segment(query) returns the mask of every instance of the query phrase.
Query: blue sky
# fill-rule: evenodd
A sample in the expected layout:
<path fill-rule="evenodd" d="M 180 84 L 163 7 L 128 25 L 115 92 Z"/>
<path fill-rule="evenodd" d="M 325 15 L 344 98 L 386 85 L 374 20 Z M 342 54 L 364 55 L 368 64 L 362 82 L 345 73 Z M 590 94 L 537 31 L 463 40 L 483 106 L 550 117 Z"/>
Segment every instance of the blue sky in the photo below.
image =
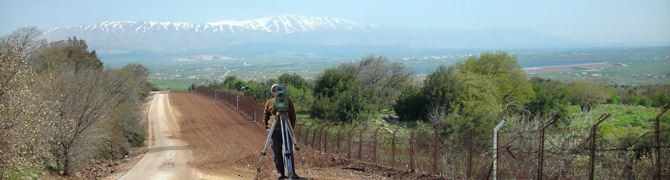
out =
<path fill-rule="evenodd" d="M 241 20 L 280 15 L 294 15 L 343 18 L 361 23 L 416 28 L 443 28 L 459 30 L 476 30 L 506 28 L 522 28 L 569 40 L 593 43 L 627 44 L 638 45 L 670 45 L 670 0 L 643 0 L 633 1 L 605 0 L 521 1 L 420 1 L 397 1 L 393 0 L 373 1 L 355 0 L 311 1 L 304 0 L 238 1 L 183 1 L 170 0 L 137 2 L 133 0 L 76 0 L 50 1 L 44 0 L 32 1 L 28 0 L 20 1 L 0 0 L 0 35 L 5 35 L 19 27 L 28 26 L 35 26 L 41 29 L 46 29 L 61 26 L 86 25 L 106 21 L 126 20 L 131 21 L 163 21 L 201 23 L 213 22 L 225 20 Z"/>

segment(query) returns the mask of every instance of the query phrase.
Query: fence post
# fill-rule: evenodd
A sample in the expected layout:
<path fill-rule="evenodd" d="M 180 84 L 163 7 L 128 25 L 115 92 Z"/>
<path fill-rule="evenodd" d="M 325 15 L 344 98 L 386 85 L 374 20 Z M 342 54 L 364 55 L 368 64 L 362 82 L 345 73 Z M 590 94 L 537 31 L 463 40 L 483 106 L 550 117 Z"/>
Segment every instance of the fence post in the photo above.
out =
<path fill-rule="evenodd" d="M 327 123 L 326 125 L 321 127 L 319 134 L 319 138 L 318 141 L 319 141 L 318 143 L 319 149 L 323 151 L 323 145 L 322 140 L 323 142 L 324 136 L 323 138 L 324 128 L 328 127 L 327 126 Z"/>
<path fill-rule="evenodd" d="M 357 126 L 351 126 L 353 127 L 349 130 L 348 135 L 348 150 L 347 159 L 351 159 L 351 143 L 352 145 L 351 133 L 354 129 Z"/>
<path fill-rule="evenodd" d="M 493 134 L 494 135 L 493 142 L 493 170 L 492 175 L 493 173 L 493 178 L 491 179 L 496 180 L 497 178 L 497 170 L 498 166 L 497 161 L 498 155 L 497 151 L 498 145 L 498 131 L 506 121 L 504 119 L 492 130 L 494 131 Z"/>
<path fill-rule="evenodd" d="M 382 128 L 381 126 L 377 128 L 374 132 L 374 142 L 372 144 L 373 147 L 370 149 L 372 149 L 373 159 L 373 163 L 376 164 L 377 160 L 377 146 L 378 140 L 377 136 L 378 130 Z"/>
<path fill-rule="evenodd" d="M 554 116 L 546 125 L 541 127 L 540 132 L 540 141 L 538 155 L 538 160 L 539 158 L 538 165 L 538 180 L 541 180 L 543 176 L 543 160 L 544 142 L 544 137 L 546 128 L 547 128 L 557 120 L 556 116 L 555 118 Z"/>
<path fill-rule="evenodd" d="M 610 116 L 612 114 L 603 114 L 598 118 L 599 120 L 597 123 L 592 126 L 590 140 L 590 152 L 589 171 L 589 180 L 593 180 L 594 178 L 595 171 L 594 167 L 595 161 L 595 144 L 596 132 L 597 126 Z"/>
<path fill-rule="evenodd" d="M 328 131 L 331 127 L 330 123 L 325 130 L 324 133 L 325 134 L 324 139 L 324 152 L 327 153 L 328 153 L 328 139 L 327 141 L 328 135 Z"/>
<path fill-rule="evenodd" d="M 414 147 L 413 145 L 414 133 L 416 130 L 416 128 L 410 132 L 409 144 L 410 146 L 409 150 L 410 158 L 409 167 L 410 165 L 410 172 L 415 172 L 414 162 L 415 160 Z"/>
<path fill-rule="evenodd" d="M 661 113 L 657 116 L 655 123 L 655 140 L 656 148 L 655 146 L 656 152 L 656 166 L 655 171 L 656 169 L 656 175 L 655 179 L 658 180 L 660 180 L 661 175 L 661 171 L 660 150 L 661 152 L 660 146 L 661 146 L 659 138 L 660 136 L 660 130 L 659 126 L 660 118 L 670 107 L 669 108 L 669 104 L 666 103 L 661 109 Z"/>
<path fill-rule="evenodd" d="M 391 142 L 392 146 L 392 164 L 391 162 L 393 169 L 395 166 L 395 147 L 396 131 L 401 127 L 397 127 L 392 133 L 392 144 Z"/>
<path fill-rule="evenodd" d="M 305 146 L 309 145 L 309 141 L 306 140 L 309 140 L 309 127 L 306 127 L 305 130 L 305 132 L 303 136 L 305 136 L 303 141 L 301 142 L 305 143 Z"/>
<path fill-rule="evenodd" d="M 323 130 L 324 127 L 322 125 L 319 129 L 318 134 L 317 144 L 315 146 L 315 150 L 320 151 L 322 146 L 321 143 Z"/>
<path fill-rule="evenodd" d="M 340 138 L 341 130 L 345 127 L 342 125 L 341 124 L 339 130 L 338 128 L 337 139 L 337 153 L 340 153 L 341 152 L 340 147 Z"/>
<path fill-rule="evenodd" d="M 296 122 L 294 129 L 296 130 L 296 137 L 293 137 L 299 140 L 300 138 L 301 133 L 300 132 L 302 131 L 299 129 L 303 126 L 299 124 L 301 123 Z"/>
<path fill-rule="evenodd" d="M 444 124 L 442 123 L 440 123 L 434 131 L 433 142 L 433 166 L 432 171 L 437 174 L 437 142 L 438 144 L 437 136 L 438 130 L 441 129 Z"/>
<path fill-rule="evenodd" d="M 317 130 L 318 126 L 316 127 L 315 127 L 313 131 L 312 142 L 312 148 L 316 150 L 317 150 L 315 144 Z"/>
<path fill-rule="evenodd" d="M 358 158 L 360 160 L 362 160 L 362 151 L 363 137 L 363 133 L 366 129 L 369 126 L 365 126 L 361 129 L 359 139 L 359 143 Z"/>

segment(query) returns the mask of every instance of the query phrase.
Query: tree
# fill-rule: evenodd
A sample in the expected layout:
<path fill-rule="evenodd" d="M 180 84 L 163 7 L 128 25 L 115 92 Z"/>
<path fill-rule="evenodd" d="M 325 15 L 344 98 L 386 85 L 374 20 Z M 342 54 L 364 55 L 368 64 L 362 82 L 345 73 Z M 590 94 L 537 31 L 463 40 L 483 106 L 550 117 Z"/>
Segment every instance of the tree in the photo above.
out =
<path fill-rule="evenodd" d="M 601 84 L 587 81 L 578 81 L 573 83 L 569 87 L 569 92 L 568 96 L 572 103 L 580 105 L 580 110 L 587 112 L 594 108 L 599 104 L 603 103 L 609 98 L 611 93 L 612 93 L 610 89 Z"/>
<path fill-rule="evenodd" d="M 423 114 L 426 114 L 427 109 L 424 104 L 427 104 L 427 101 L 421 93 L 421 89 L 415 85 L 409 85 L 401 92 L 395 105 L 394 106 L 394 110 L 399 117 L 401 121 L 414 121 L 418 120 L 422 118 Z"/>
<path fill-rule="evenodd" d="M 378 100 L 377 105 L 378 108 L 391 108 L 402 90 L 410 83 L 412 74 L 406 71 L 404 66 L 398 62 L 392 62 L 383 56 L 370 56 L 361 59 L 358 63 L 345 63 L 339 66 L 337 70 L 344 73 L 353 74 L 363 90 L 371 90 Z"/>
<path fill-rule="evenodd" d="M 31 168 L 38 165 L 55 163 L 58 170 L 64 170 L 65 174 L 70 174 L 86 162 L 89 158 L 112 157 L 119 154 L 124 147 L 141 145 L 146 137 L 143 126 L 139 122 L 138 107 L 144 102 L 144 98 L 151 89 L 151 84 L 146 81 L 148 70 L 139 64 L 130 64 L 121 69 L 102 69 L 102 64 L 93 51 L 87 51 L 85 41 L 73 39 L 62 41 L 39 47 L 38 51 L 31 56 L 32 64 L 25 59 L 21 47 L 13 46 L 9 53 L 0 52 L 0 126 L 0 158 L 0 179 L 8 178 L 8 173 L 24 168 Z"/>
<path fill-rule="evenodd" d="M 284 73 L 278 79 L 281 84 L 287 84 L 296 88 L 300 89 L 304 89 L 309 88 L 309 83 L 303 79 L 300 75 L 296 74 L 290 75 L 292 74 Z"/>
<path fill-rule="evenodd" d="M 270 91 L 270 85 L 254 81 L 248 81 L 246 84 L 247 88 L 244 93 L 245 95 L 253 98 L 264 98 L 269 97 L 271 96 Z"/>
<path fill-rule="evenodd" d="M 656 97 L 654 104 L 655 102 L 655 107 L 661 107 L 666 104 L 670 103 L 670 98 L 666 93 L 662 92 L 661 92 L 657 94 L 657 99 Z"/>
<path fill-rule="evenodd" d="M 66 175 L 71 173 L 80 165 L 83 160 L 93 157 L 94 147 L 95 142 L 101 138 L 96 131 L 97 124 L 107 117 L 111 104 L 109 100 L 110 96 L 110 89 L 115 88 L 108 85 L 104 74 L 99 71 L 91 69 L 81 69 L 75 73 L 75 70 L 53 75 L 55 78 L 54 82 L 56 85 L 52 91 L 47 93 L 54 95 L 52 101 L 60 102 L 56 108 L 58 115 L 55 123 L 55 129 L 54 136 L 56 140 L 52 146 L 52 152 L 56 160 L 57 167 L 63 166 Z"/>
<path fill-rule="evenodd" d="M 478 101 L 484 104 L 500 104 L 499 91 L 491 79 L 482 75 L 463 72 L 458 69 L 454 66 L 447 68 L 441 65 L 436 71 L 428 75 L 424 84 L 423 93 L 426 99 L 430 99 L 429 105 L 434 107 L 441 106 L 448 112 L 452 112 L 460 106 L 463 102 L 470 101 Z"/>
<path fill-rule="evenodd" d="M 314 88 L 314 95 L 317 99 L 315 101 L 314 105 L 311 109 L 310 114 L 314 117 L 322 119 L 327 119 L 336 121 L 340 120 L 338 114 L 339 105 L 340 96 L 343 92 L 347 91 L 351 88 L 358 85 L 355 80 L 353 74 L 348 74 L 337 71 L 335 68 L 325 69 L 324 73 L 316 78 Z"/>
<path fill-rule="evenodd" d="M 431 121 L 435 128 L 440 123 L 445 123 L 445 127 L 444 133 L 450 136 L 453 142 L 461 142 L 468 137 L 471 129 L 477 124 L 481 127 L 477 129 L 476 134 L 483 134 L 493 126 L 500 118 L 502 114 L 501 99 L 496 85 L 491 78 L 483 75 L 461 71 L 455 66 L 447 67 L 441 66 L 434 72 L 428 75 L 425 81 L 422 91 L 424 98 L 430 101 L 423 106 L 429 111 L 421 119 L 425 121 Z M 479 144 L 484 143 L 483 139 L 475 140 Z"/>
<path fill-rule="evenodd" d="M 56 117 L 56 112 L 52 107 L 57 105 L 58 102 L 48 101 L 48 94 L 42 93 L 41 89 L 50 87 L 50 78 L 46 77 L 42 77 L 35 73 L 29 66 L 23 55 L 23 50 L 19 47 L 15 46 L 0 52 L 0 179 L 17 179 L 22 177 L 11 177 L 9 173 L 26 168 L 34 168 L 43 164 L 45 159 L 50 157 L 48 145 L 53 139 L 51 135 L 52 120 Z"/>
<path fill-rule="evenodd" d="M 340 72 L 334 68 L 330 68 L 325 70 L 323 74 L 317 77 L 315 81 L 314 95 L 318 97 L 327 97 L 329 98 L 334 96 L 337 94 L 347 90 L 357 84 L 354 74 L 350 73 L 346 73 Z"/>
<path fill-rule="evenodd" d="M 12 48 L 16 47 L 21 48 L 21 51 L 16 53 L 21 53 L 22 57 L 28 57 L 32 55 L 40 45 L 42 43 L 46 41 L 45 39 L 37 40 L 42 36 L 43 32 L 35 27 L 31 26 L 29 27 L 23 27 L 19 28 L 8 35 L 0 37 L 0 51 L 8 54 L 13 52 Z"/>
<path fill-rule="evenodd" d="M 441 114 L 448 115 L 452 113 L 464 114 L 460 112 L 465 104 L 468 103 L 473 106 L 485 106 L 492 112 L 499 113 L 501 109 L 500 104 L 499 92 L 492 80 L 483 75 L 462 72 L 455 66 L 448 67 L 441 66 L 434 72 L 428 74 L 424 83 L 424 87 L 418 92 L 414 89 L 408 89 L 407 94 L 403 94 L 395 107 L 396 111 L 400 117 L 426 121 L 430 120 L 437 124 L 441 119 L 436 119 L 432 116 Z"/>
<path fill-rule="evenodd" d="M 350 122 L 367 119 L 377 112 L 377 97 L 371 89 L 363 89 L 355 77 L 354 72 L 340 67 L 344 67 L 347 65 L 338 67 L 338 69 L 333 68 L 324 70 L 324 73 L 316 78 L 314 88 L 314 94 L 316 98 L 310 112 L 313 117 L 338 121 Z"/>
<path fill-rule="evenodd" d="M 653 101 L 650 98 L 646 97 L 642 97 L 641 99 L 640 97 L 639 104 L 639 105 L 644 106 L 651 107 L 653 105 Z"/>
<path fill-rule="evenodd" d="M 500 52 L 492 53 L 486 52 L 488 53 L 482 53 L 478 58 L 473 56 L 462 62 L 457 63 L 457 67 L 464 73 L 470 73 L 482 75 L 492 80 L 496 85 L 499 92 L 499 98 L 502 106 L 505 106 L 511 102 L 515 101 L 523 103 L 527 101 L 527 98 L 532 95 L 532 88 L 516 58 L 505 52 Z"/>
<path fill-rule="evenodd" d="M 545 118 L 549 115 L 549 118 L 554 117 L 561 118 L 566 116 L 567 110 L 568 101 L 567 100 L 567 90 L 564 88 L 560 88 L 549 90 L 538 84 L 534 84 L 533 87 L 534 95 L 530 99 L 529 103 L 527 104 L 527 108 L 529 112 L 537 118 L 533 119 Z"/>
<path fill-rule="evenodd" d="M 339 94 L 337 100 L 338 100 L 336 109 L 337 115 L 338 120 L 345 122 L 350 122 L 362 120 L 368 120 L 373 117 L 377 109 L 377 99 L 372 90 L 364 90 L 356 85 L 341 94 Z"/>
<path fill-rule="evenodd" d="M 607 102 L 611 104 L 621 104 L 622 102 L 622 101 L 618 94 L 616 93 L 612 93 L 610 100 L 609 98 Z"/>
<path fill-rule="evenodd" d="M 629 97 L 629 101 L 628 104 L 634 106 L 640 105 L 639 104 L 640 98 L 636 97 L 638 96 L 633 95 Z"/>
<path fill-rule="evenodd" d="M 71 70 L 78 71 L 82 69 L 89 69 L 102 70 L 103 64 L 97 56 L 95 50 L 89 51 L 88 46 L 84 40 L 77 39 L 75 36 L 67 40 L 57 41 L 40 46 L 30 58 L 30 62 L 36 67 L 39 72 L 61 71 L 62 72 Z"/>

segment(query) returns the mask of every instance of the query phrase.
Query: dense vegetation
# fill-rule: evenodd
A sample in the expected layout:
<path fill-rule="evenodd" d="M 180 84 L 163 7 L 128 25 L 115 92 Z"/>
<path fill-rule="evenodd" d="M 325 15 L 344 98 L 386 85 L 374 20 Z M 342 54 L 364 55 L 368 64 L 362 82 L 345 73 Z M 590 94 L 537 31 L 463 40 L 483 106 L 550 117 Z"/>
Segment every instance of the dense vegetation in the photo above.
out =
<path fill-rule="evenodd" d="M 151 90 L 155 90 L 155 86 L 147 82 L 148 69 L 138 64 L 130 64 L 119 69 L 105 68 L 94 51 L 89 51 L 85 41 L 75 38 L 47 43 L 38 39 L 42 32 L 33 27 L 19 29 L 11 34 L 0 38 L 0 130 L 0 179 L 9 178 L 16 178 L 26 171 L 37 169 L 49 169 L 70 175 L 79 170 L 93 159 L 117 159 L 128 153 L 128 148 L 142 146 L 146 137 L 145 125 L 141 121 L 139 109 Z"/>
<path fill-rule="evenodd" d="M 650 151 L 652 136 L 650 135 L 654 114 L 659 112 L 651 107 L 660 107 L 669 102 L 670 85 L 648 85 L 635 87 L 625 86 L 608 86 L 600 81 L 583 81 L 563 82 L 535 77 L 528 79 L 522 70 L 516 58 L 504 52 L 486 52 L 449 66 L 441 66 L 426 76 L 425 80 L 418 82 L 411 73 L 406 72 L 403 65 L 390 61 L 383 57 L 366 57 L 357 62 L 344 63 L 336 67 L 327 69 L 311 81 L 304 80 L 299 75 L 283 74 L 277 79 L 271 79 L 266 82 L 243 82 L 235 77 L 230 77 L 225 82 L 211 85 L 242 91 L 256 98 L 265 98 L 269 96 L 269 86 L 277 82 L 292 85 L 289 94 L 300 111 L 310 115 L 313 120 L 308 120 L 310 124 L 336 123 L 341 124 L 363 124 L 375 126 L 397 126 L 406 127 L 406 131 L 416 128 L 430 131 L 439 127 L 442 143 L 457 148 L 467 144 L 466 139 L 472 136 L 475 148 L 484 149 L 490 148 L 492 128 L 502 119 L 506 119 L 511 123 L 504 131 L 509 132 L 535 130 L 541 124 L 555 118 L 559 120 L 555 125 L 557 130 L 547 134 L 556 143 L 566 142 L 575 137 L 588 136 L 585 131 L 574 130 L 586 128 L 592 124 L 594 118 L 604 113 L 613 113 L 613 119 L 602 124 L 598 134 L 602 134 L 601 142 L 610 145 L 605 148 L 627 151 L 632 150 L 637 158 Z M 668 129 L 668 119 L 665 115 L 661 122 L 662 129 Z M 670 142 L 666 135 L 660 140 L 664 143 Z M 390 113 L 393 117 L 378 115 Z M 584 147 L 573 147 L 577 150 Z"/>

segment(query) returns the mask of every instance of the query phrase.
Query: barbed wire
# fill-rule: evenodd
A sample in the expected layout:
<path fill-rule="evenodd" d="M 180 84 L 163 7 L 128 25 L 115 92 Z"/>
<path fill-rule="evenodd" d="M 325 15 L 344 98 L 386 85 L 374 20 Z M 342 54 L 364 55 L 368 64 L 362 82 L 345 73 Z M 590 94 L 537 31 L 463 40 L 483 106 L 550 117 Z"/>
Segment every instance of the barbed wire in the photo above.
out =
<path fill-rule="evenodd" d="M 394 161 L 396 166 L 407 165 L 401 168 L 407 169 L 410 163 L 415 163 L 414 168 L 420 171 L 438 173 L 445 169 L 434 168 L 439 159 L 449 158 L 454 159 L 463 159 L 474 158 L 479 160 L 479 166 L 491 163 L 493 149 L 487 146 L 493 136 L 488 135 L 475 134 L 471 137 L 461 134 L 442 135 L 442 130 L 415 129 L 407 131 L 398 131 L 393 138 L 392 133 L 393 129 L 365 126 L 360 124 L 354 125 L 330 124 L 318 124 L 299 122 L 296 126 L 296 139 L 303 144 L 321 152 L 330 153 L 339 153 L 355 159 L 371 162 L 375 161 L 380 165 L 391 165 Z M 644 143 L 649 135 L 653 135 L 657 131 L 648 131 L 639 136 L 632 138 L 624 144 L 601 139 L 602 135 L 596 132 L 596 138 L 600 139 L 595 148 L 591 148 L 589 144 L 592 138 L 593 125 L 581 126 L 574 125 L 560 126 L 549 126 L 545 131 L 546 136 L 544 142 L 547 146 L 542 149 L 539 148 L 541 127 L 542 122 L 519 122 L 513 129 L 501 129 L 499 140 L 500 145 L 496 151 L 506 159 L 521 163 L 536 162 L 540 151 L 546 159 L 560 159 L 562 163 L 573 164 L 578 157 L 587 156 L 587 152 L 592 150 L 599 153 L 616 152 L 635 152 L 641 149 L 659 148 L 667 152 L 670 146 L 666 145 L 650 145 L 654 143 Z M 239 110 L 261 126 L 260 102 L 243 96 L 237 99 L 237 95 L 224 92 L 215 92 L 205 87 L 197 87 L 196 92 L 216 98 L 230 104 L 236 103 L 240 105 Z M 614 134 L 615 139 L 627 138 Z M 561 175 L 571 170 L 562 169 Z M 668 129 L 657 132 L 662 133 L 670 132 Z M 472 138 L 470 147 L 467 139 Z M 473 156 L 461 156 L 469 153 Z M 390 154 L 395 154 L 394 159 Z M 414 135 L 410 137 L 411 131 Z"/>

